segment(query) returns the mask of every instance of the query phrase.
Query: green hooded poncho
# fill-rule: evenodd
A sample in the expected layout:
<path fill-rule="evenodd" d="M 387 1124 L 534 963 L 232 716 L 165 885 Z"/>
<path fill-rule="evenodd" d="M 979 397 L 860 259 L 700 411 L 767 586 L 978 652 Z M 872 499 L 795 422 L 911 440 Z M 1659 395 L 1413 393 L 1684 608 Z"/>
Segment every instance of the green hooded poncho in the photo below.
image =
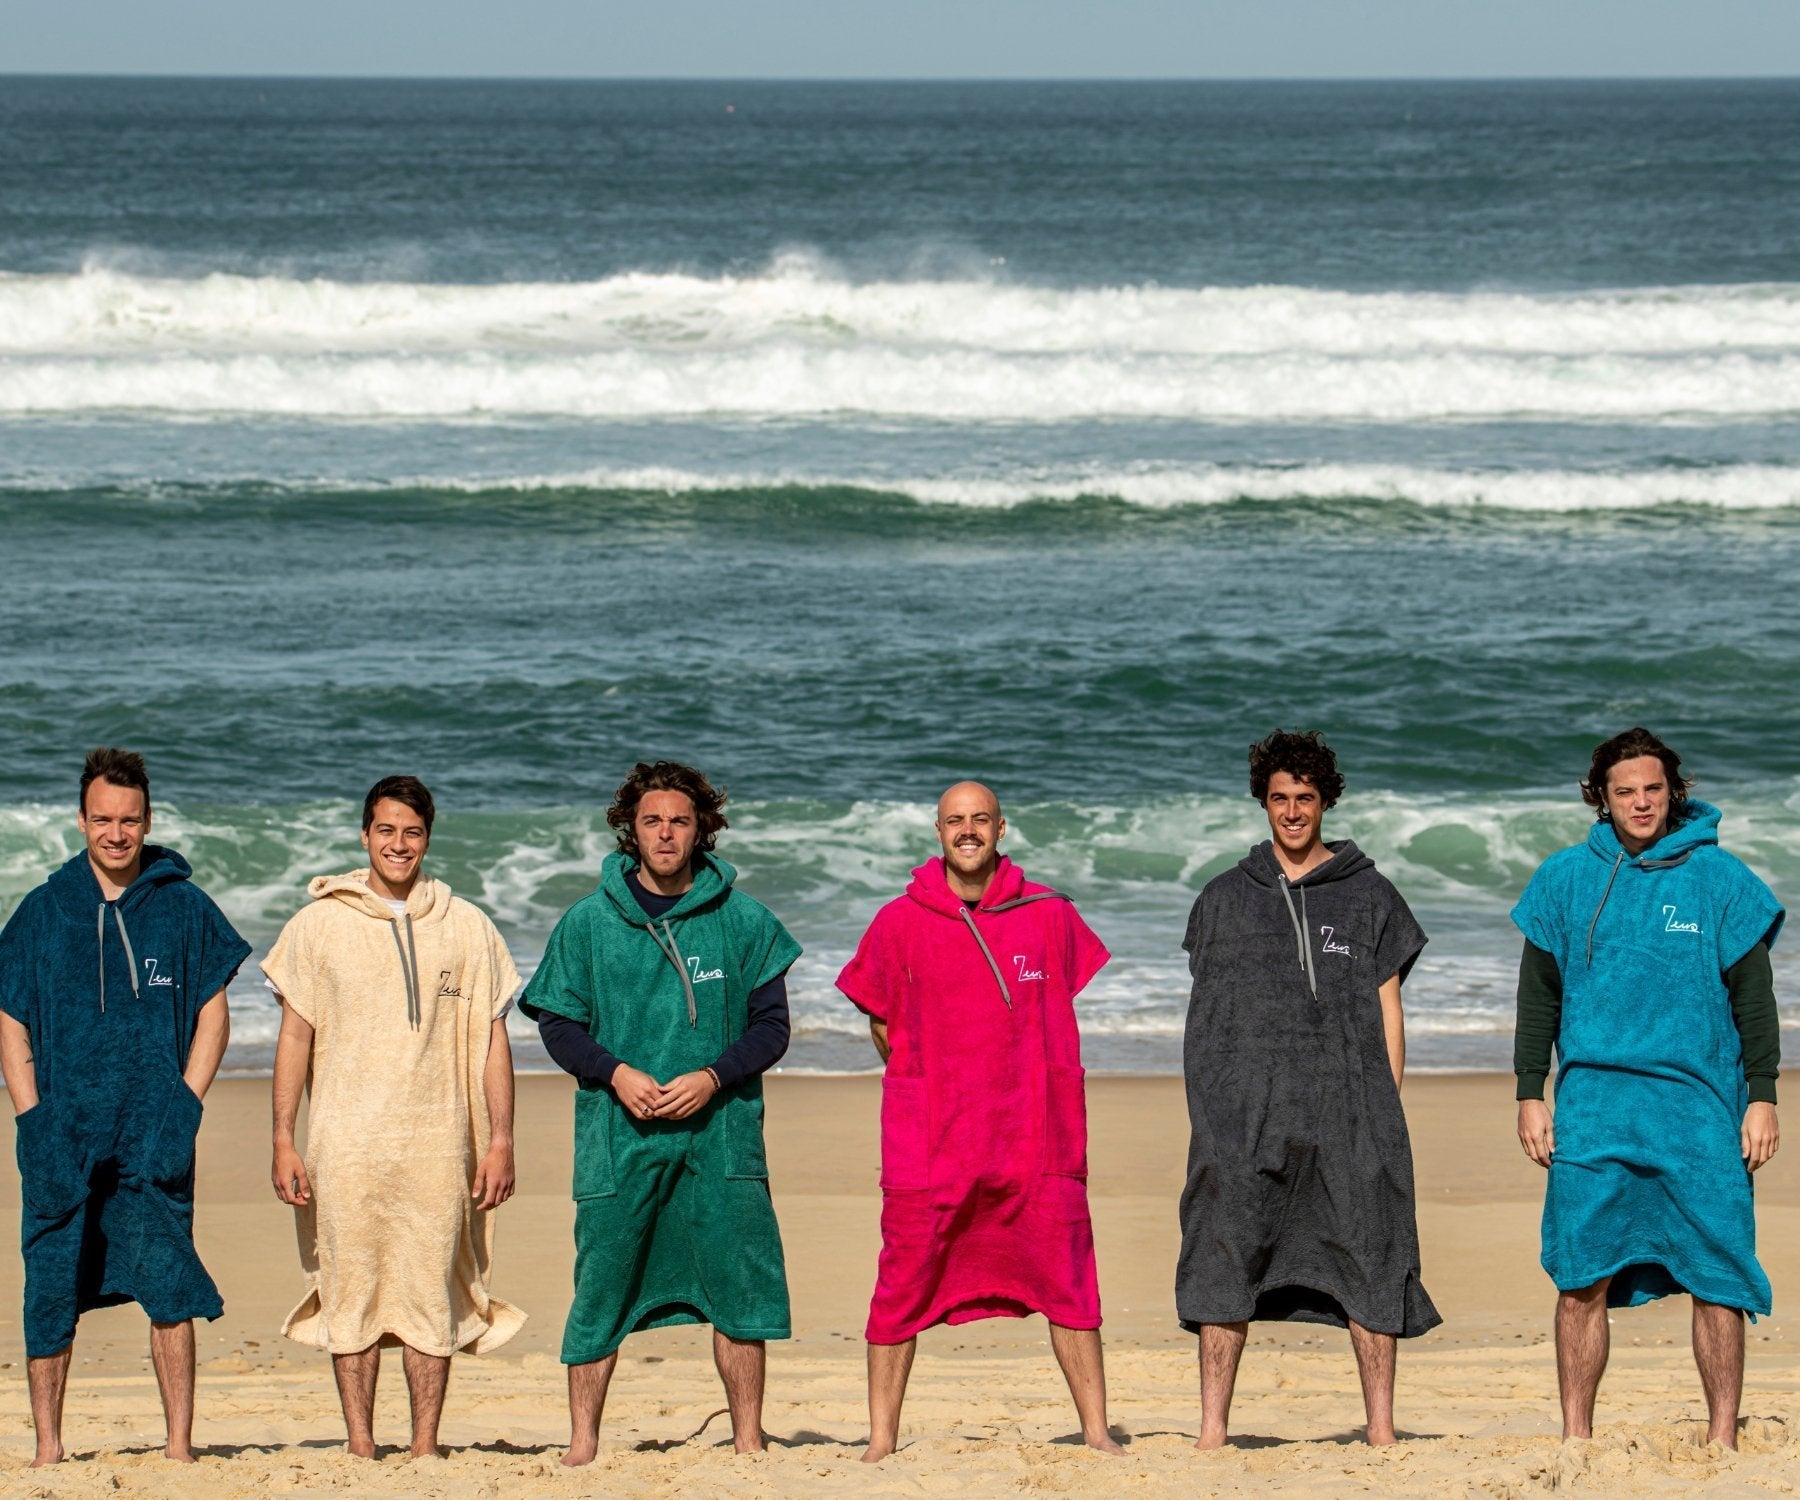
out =
<path fill-rule="evenodd" d="M 577 1203 L 575 1292 L 565 1329 L 562 1362 L 575 1365 L 605 1358 L 634 1330 L 708 1321 L 730 1337 L 747 1340 L 790 1337 L 790 1315 L 782 1248 L 767 1181 L 761 1080 L 758 1076 L 723 1092 L 685 1121 L 632 1118 L 608 1087 L 582 1085 L 575 1102 L 573 1195 Z M 527 990 L 525 1008 L 573 1018 L 621 1060 L 663 1082 L 708 1065 L 748 1027 L 748 995 L 790 968 L 802 950 L 770 911 L 733 888 L 734 868 L 714 855 L 695 856 L 693 886 L 664 917 L 651 922 L 625 880 L 638 861 L 616 852 L 604 861 L 600 887 L 565 913 Z"/>

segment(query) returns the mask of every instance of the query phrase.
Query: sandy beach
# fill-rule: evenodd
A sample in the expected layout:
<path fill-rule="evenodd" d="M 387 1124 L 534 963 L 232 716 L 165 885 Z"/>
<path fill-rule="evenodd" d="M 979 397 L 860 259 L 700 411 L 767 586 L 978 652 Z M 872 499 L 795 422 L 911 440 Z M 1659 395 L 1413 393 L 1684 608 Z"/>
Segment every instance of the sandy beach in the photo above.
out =
<path fill-rule="evenodd" d="M 558 1344 L 570 1279 L 569 1085 L 553 1077 L 520 1080 L 518 1195 L 501 1216 L 494 1289 L 532 1313 L 527 1330 L 495 1356 L 457 1361 L 444 1433 L 453 1455 L 441 1465 L 404 1456 L 404 1385 L 391 1355 L 378 1402 L 379 1462 L 347 1458 L 327 1358 L 286 1342 L 276 1330 L 301 1291 L 290 1219 L 266 1184 L 267 1082 L 225 1079 L 210 1094 L 200 1148 L 199 1246 L 226 1299 L 225 1317 L 200 1329 L 198 1468 L 183 1471 L 159 1457 L 160 1416 L 140 1311 L 116 1308 L 84 1318 L 67 1402 L 66 1439 L 74 1460 L 55 1472 L 33 1473 L 19 1325 L 19 1260 L 10 1250 L 0 1266 L 0 1492 L 9 1496 L 359 1494 L 486 1495 L 750 1495 L 1063 1493 L 1513 1496 L 1563 1489 L 1611 1494 L 1790 1493 L 1800 1478 L 1800 1363 L 1783 1303 L 1800 1280 L 1800 1183 L 1781 1156 L 1759 1178 L 1759 1245 L 1777 1293 L 1777 1314 L 1751 1329 L 1742 1452 L 1705 1448 L 1699 1389 L 1688 1354 L 1686 1299 L 1615 1316 L 1614 1350 L 1593 1442 L 1564 1447 L 1557 1439 L 1548 1283 L 1536 1264 L 1540 1177 L 1513 1142 L 1510 1077 L 1416 1076 L 1405 1090 L 1417 1164 L 1425 1278 L 1446 1323 L 1401 1350 L 1398 1447 L 1377 1453 L 1359 1443 L 1360 1399 L 1346 1339 L 1332 1330 L 1255 1328 L 1240 1378 L 1231 1450 L 1202 1458 L 1189 1447 L 1199 1416 L 1192 1342 L 1174 1323 L 1171 1288 L 1187 1127 L 1177 1079 L 1108 1077 L 1090 1082 L 1091 1181 L 1104 1301 L 1112 1418 L 1129 1456 L 1107 1461 L 1081 1448 L 1041 1319 L 938 1328 L 922 1338 L 898 1453 L 873 1474 L 856 1463 L 866 1430 L 861 1329 L 878 1246 L 876 1079 L 775 1077 L 769 1087 L 770 1155 L 792 1286 L 796 1339 L 770 1348 L 767 1456 L 735 1459 L 704 1330 L 688 1327 L 635 1336 L 625 1347 L 595 1468 L 571 1474 L 557 1466 L 566 1427 Z M 9 1169 L 0 1183 L 4 1222 L 16 1225 L 17 1178 Z"/>

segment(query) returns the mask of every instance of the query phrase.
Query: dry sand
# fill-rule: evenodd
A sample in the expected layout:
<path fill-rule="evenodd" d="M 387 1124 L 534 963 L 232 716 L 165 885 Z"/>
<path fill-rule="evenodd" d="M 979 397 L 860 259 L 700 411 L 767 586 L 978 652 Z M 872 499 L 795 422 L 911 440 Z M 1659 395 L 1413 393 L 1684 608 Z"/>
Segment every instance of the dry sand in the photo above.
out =
<path fill-rule="evenodd" d="M 326 1357 L 285 1342 L 276 1329 L 301 1290 L 290 1215 L 268 1188 L 267 1082 L 223 1080 L 209 1097 L 200 1153 L 199 1247 L 224 1292 L 226 1316 L 200 1328 L 198 1466 L 185 1470 L 159 1457 L 161 1418 L 138 1309 L 111 1309 L 82 1320 L 64 1430 L 73 1462 L 32 1472 L 15 1253 L 0 1255 L 0 1495 L 13 1496 L 429 1495 L 449 1497 L 735 1495 L 1237 1494 L 1519 1496 L 1561 1489 L 1611 1495 L 1792 1493 L 1800 1482 L 1800 1361 L 1783 1311 L 1751 1329 L 1742 1453 L 1706 1448 L 1699 1388 L 1688 1353 L 1686 1299 L 1618 1314 L 1595 1441 L 1559 1443 L 1547 1322 L 1552 1292 L 1535 1259 L 1542 1178 L 1513 1140 L 1510 1077 L 1414 1077 L 1405 1091 L 1416 1155 L 1425 1279 L 1447 1322 L 1401 1350 L 1398 1446 L 1375 1452 L 1359 1443 L 1360 1401 L 1346 1337 L 1331 1330 L 1254 1328 L 1233 1415 L 1236 1444 L 1219 1455 L 1193 1453 L 1198 1398 L 1192 1342 L 1173 1322 L 1172 1280 L 1187 1126 L 1176 1079 L 1093 1080 L 1091 1182 L 1105 1312 L 1112 1420 L 1129 1456 L 1109 1461 L 1081 1448 L 1041 1318 L 933 1330 L 922 1337 L 898 1453 L 873 1472 L 855 1461 L 867 1432 L 860 1333 L 878 1245 L 876 1080 L 773 1078 L 768 1092 L 773 1183 L 788 1253 L 797 1338 L 770 1346 L 767 1456 L 735 1459 L 703 1328 L 637 1335 L 624 1348 L 596 1466 L 578 1473 L 557 1466 L 566 1425 L 558 1345 L 570 1274 L 569 1084 L 557 1078 L 520 1081 L 519 1194 L 500 1216 L 495 1290 L 533 1314 L 524 1334 L 494 1356 L 457 1360 L 443 1435 L 453 1454 L 443 1463 L 405 1458 L 405 1389 L 391 1355 L 378 1401 L 379 1462 L 348 1459 Z M 1800 1181 L 1781 1155 L 1759 1177 L 1760 1246 L 1781 1307 L 1800 1287 Z M 0 1172 L 0 1223 L 16 1225 L 17 1180 Z"/>

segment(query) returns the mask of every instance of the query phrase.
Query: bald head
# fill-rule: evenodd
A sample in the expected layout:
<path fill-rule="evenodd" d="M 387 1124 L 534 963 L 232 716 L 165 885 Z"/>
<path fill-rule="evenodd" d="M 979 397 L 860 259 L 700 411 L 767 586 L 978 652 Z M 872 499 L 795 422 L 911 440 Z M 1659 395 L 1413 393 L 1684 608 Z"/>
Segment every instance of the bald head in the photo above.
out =
<path fill-rule="evenodd" d="M 984 893 L 998 866 L 998 844 L 1007 830 L 995 793 L 980 782 L 964 781 L 949 788 L 940 797 L 937 810 L 936 829 L 942 847 L 946 877 L 953 890 L 964 899 L 977 899 Z"/>
<path fill-rule="evenodd" d="M 951 786 L 942 793 L 938 801 L 937 820 L 941 824 L 948 808 L 979 805 L 986 807 L 996 820 L 1002 815 L 996 794 L 985 785 L 974 781 L 962 781 Z"/>

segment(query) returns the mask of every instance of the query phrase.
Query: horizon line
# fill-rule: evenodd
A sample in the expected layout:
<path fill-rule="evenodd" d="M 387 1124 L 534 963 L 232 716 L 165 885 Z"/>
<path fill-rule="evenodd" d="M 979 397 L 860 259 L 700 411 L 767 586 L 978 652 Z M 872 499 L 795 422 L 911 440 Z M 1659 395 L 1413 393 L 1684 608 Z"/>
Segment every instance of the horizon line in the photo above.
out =
<path fill-rule="evenodd" d="M 316 72 L 138 71 L 74 71 L 44 68 L 0 71 L 0 80 L 51 79 L 70 81 L 148 81 L 474 83 L 669 83 L 760 85 L 771 84 L 967 84 L 993 86 L 1044 84 L 1114 85 L 1119 84 L 1172 84 L 1627 83 L 1765 83 L 1800 82 L 1800 72 L 1464 74 L 1446 73 L 1387 74 L 1115 75 L 917 75 L 797 74 L 793 75 L 625 73 L 621 74 Z"/>

